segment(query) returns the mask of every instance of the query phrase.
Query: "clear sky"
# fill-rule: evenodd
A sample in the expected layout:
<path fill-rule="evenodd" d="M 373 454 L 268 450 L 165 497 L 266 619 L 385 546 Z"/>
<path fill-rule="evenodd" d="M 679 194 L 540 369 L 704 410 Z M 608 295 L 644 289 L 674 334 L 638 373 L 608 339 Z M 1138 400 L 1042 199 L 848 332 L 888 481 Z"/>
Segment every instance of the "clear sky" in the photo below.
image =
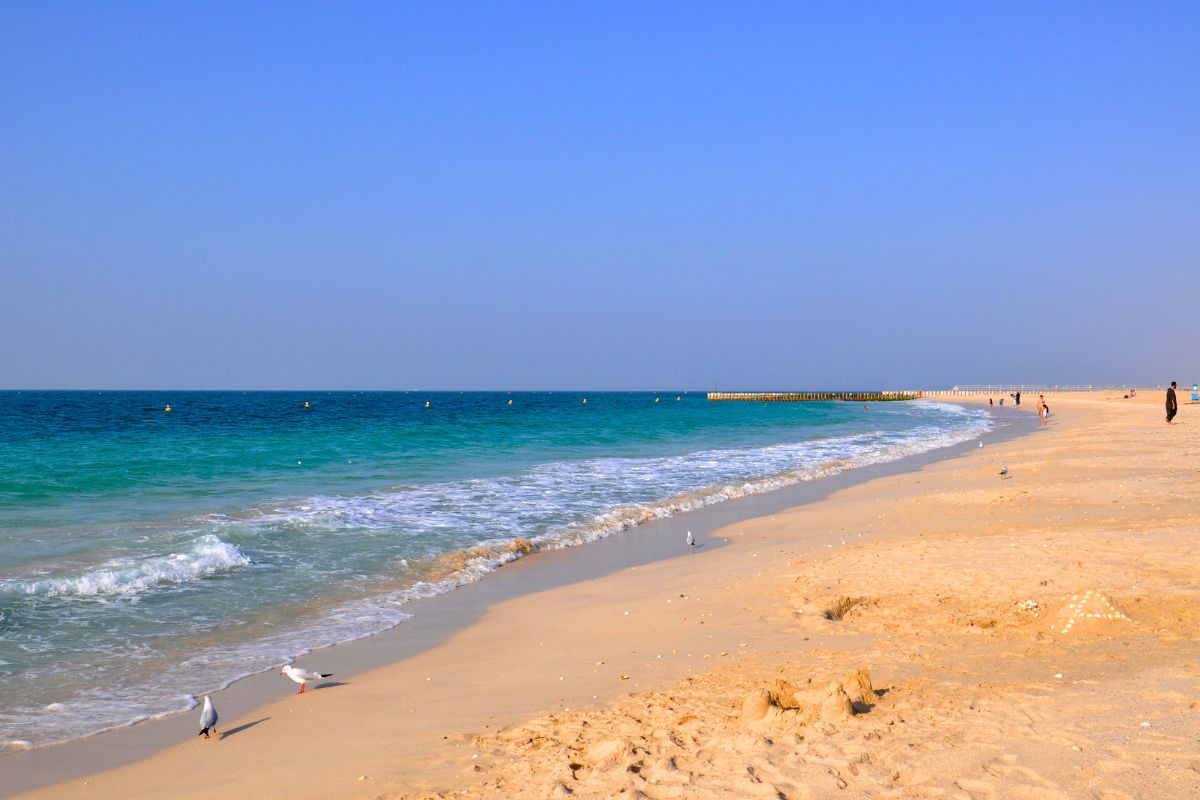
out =
<path fill-rule="evenodd" d="M 0 388 L 680 388 L 865 388 L 981 382 L 1186 382 L 1200 380 L 1200 3 L 1078 3 L 237 3 L 0 2 Z"/>

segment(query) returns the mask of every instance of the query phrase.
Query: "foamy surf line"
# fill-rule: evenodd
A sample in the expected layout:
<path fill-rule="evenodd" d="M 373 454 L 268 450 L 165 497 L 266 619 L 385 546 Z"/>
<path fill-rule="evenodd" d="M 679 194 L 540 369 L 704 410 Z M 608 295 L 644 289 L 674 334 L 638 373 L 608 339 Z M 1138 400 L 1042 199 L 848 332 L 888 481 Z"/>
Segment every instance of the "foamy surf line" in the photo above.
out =
<path fill-rule="evenodd" d="M 14 580 L 0 581 L 0 594 L 9 593 L 50 597 L 120 595 L 134 594 L 159 585 L 185 583 L 227 570 L 250 564 L 250 559 L 235 546 L 221 540 L 215 535 L 208 534 L 201 537 L 188 552 L 138 559 L 127 558 L 118 559 L 77 575 L 56 575 L 33 580 Z"/>
<path fill-rule="evenodd" d="M 433 597 L 479 580 L 502 566 L 532 553 L 590 543 L 651 522 L 717 504 L 843 473 L 856 468 L 893 461 L 966 442 L 992 430 L 991 420 L 954 406 L 928 404 L 971 417 L 971 424 L 953 432 L 921 428 L 910 430 L 885 447 L 862 447 L 855 453 L 853 445 L 861 436 L 846 437 L 829 447 L 820 461 L 794 470 L 722 484 L 680 494 L 655 503 L 623 506 L 599 514 L 587 523 L 528 537 L 511 537 L 482 542 L 474 547 L 442 556 L 426 570 L 426 578 L 406 587 L 341 605 L 292 630 L 200 654 L 164 674 L 152 686 L 110 687 L 102 698 L 83 696 L 68 704 L 22 709 L 28 724 L 26 738 L 8 741 L 10 749 L 61 742 L 194 708 L 195 697 L 170 693 L 169 686 L 197 685 L 188 678 L 196 674 L 228 676 L 212 689 L 223 689 L 239 679 L 268 670 L 284 660 L 290 660 L 314 649 L 371 636 L 392 628 L 410 616 L 402 607 L 418 599 Z M 721 458 L 723 450 L 692 454 L 689 458 Z M 60 590 L 76 584 L 50 585 L 42 590 Z M 765 453 L 790 447 L 781 445 L 758 449 Z M 131 585 L 138 582 L 140 573 L 133 573 Z"/>

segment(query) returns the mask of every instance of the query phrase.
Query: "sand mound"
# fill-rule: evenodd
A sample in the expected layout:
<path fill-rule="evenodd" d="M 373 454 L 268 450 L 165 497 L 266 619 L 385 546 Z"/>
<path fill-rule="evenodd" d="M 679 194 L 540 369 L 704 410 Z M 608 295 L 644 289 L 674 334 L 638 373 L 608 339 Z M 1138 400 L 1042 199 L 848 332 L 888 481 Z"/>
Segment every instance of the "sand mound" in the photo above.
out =
<path fill-rule="evenodd" d="M 1053 631 L 1061 636 L 1080 632 L 1080 628 L 1087 628 L 1094 632 L 1100 632 L 1131 621 L 1119 604 L 1107 595 L 1096 590 L 1089 589 L 1072 594 L 1063 600 L 1052 616 Z"/>
<path fill-rule="evenodd" d="M 819 686 L 798 687 L 788 681 L 777 680 L 768 688 L 763 688 L 749 694 L 743 700 L 741 718 L 745 723 L 754 724 L 786 723 L 790 725 L 808 725 L 820 722 L 831 722 L 848 718 L 869 709 L 876 697 L 867 669 L 863 668 L 852 672 L 842 681 Z"/>
<path fill-rule="evenodd" d="M 581 754 L 581 758 L 586 765 L 601 769 L 609 769 L 624 762 L 632 757 L 632 747 L 628 742 L 618 739 L 610 739 L 597 742 L 586 748 Z"/>

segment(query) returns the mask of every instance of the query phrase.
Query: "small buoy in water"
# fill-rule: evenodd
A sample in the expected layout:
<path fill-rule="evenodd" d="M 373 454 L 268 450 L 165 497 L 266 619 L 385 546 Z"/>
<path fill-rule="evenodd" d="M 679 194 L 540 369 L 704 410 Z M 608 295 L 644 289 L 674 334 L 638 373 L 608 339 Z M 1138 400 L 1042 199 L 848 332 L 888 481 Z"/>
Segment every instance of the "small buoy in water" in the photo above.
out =
<path fill-rule="evenodd" d="M 302 462 L 299 459 L 296 463 L 297 465 L 301 465 Z"/>
<path fill-rule="evenodd" d="M 660 402 L 660 398 L 656 397 L 655 399 L 655 403 L 659 403 Z"/>
<path fill-rule="evenodd" d="M 426 401 L 424 406 L 425 408 L 429 408 L 430 406 L 430 401 Z"/>
<path fill-rule="evenodd" d="M 583 402 L 581 403 L 586 405 L 588 401 L 587 400 L 585 397 L 582 401 Z"/>
<path fill-rule="evenodd" d="M 166 405 L 164 409 L 165 412 L 169 412 L 173 410 L 172 409 L 170 405 Z"/>
<path fill-rule="evenodd" d="M 507 405 L 509 405 L 511 406 L 513 401 L 510 399 L 507 401 Z"/>
<path fill-rule="evenodd" d="M 676 398 L 677 401 L 680 401 L 682 397 L 678 396 Z"/>
<path fill-rule="evenodd" d="M 304 406 L 305 408 L 309 408 L 310 407 L 310 403 L 307 401 L 305 401 Z"/>

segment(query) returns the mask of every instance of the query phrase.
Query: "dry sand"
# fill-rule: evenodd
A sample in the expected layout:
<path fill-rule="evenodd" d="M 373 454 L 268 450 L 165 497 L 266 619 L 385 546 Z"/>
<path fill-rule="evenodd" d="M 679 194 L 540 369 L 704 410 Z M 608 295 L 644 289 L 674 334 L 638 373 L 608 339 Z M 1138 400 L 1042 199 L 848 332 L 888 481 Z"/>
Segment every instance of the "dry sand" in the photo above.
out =
<path fill-rule="evenodd" d="M 31 798 L 209 797 L 370 798 L 842 798 L 1190 798 L 1200 796 L 1200 565 L 1195 507 L 1200 495 L 1200 407 L 1184 406 L 1177 426 L 1166 426 L 1158 394 L 1127 400 L 1088 395 L 1048 397 L 1055 414 L 1044 431 L 905 473 L 854 486 L 812 505 L 731 526 L 717 533 L 730 544 L 509 600 L 489 608 L 481 620 L 421 654 L 334 686 L 269 704 L 241 719 L 226 720 L 224 739 L 186 741 L 133 764 L 22 795 Z"/>

